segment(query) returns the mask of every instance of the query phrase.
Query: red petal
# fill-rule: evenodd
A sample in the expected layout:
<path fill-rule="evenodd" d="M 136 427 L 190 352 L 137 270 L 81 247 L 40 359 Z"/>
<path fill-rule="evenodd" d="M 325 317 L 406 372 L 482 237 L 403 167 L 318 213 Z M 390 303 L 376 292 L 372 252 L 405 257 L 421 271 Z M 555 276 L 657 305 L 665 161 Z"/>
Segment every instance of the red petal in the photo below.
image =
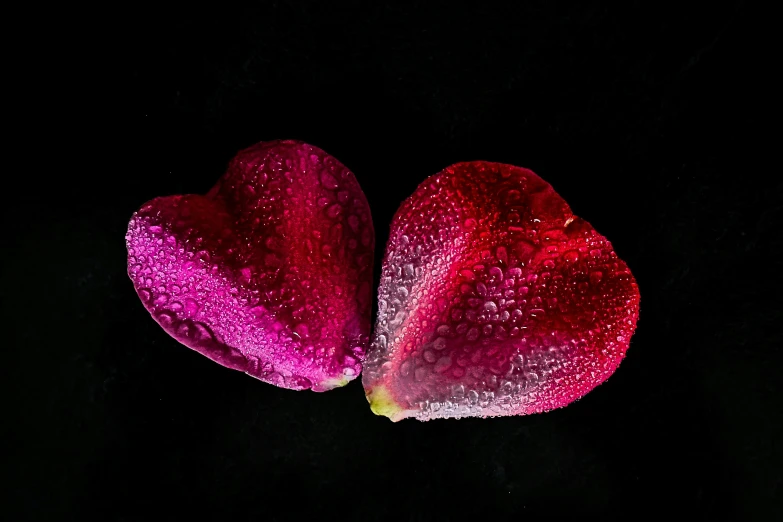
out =
<path fill-rule="evenodd" d="M 409 416 L 424 420 L 443 417 L 523 415 L 563 407 L 590 391 L 613 373 L 624 356 L 638 319 L 639 301 L 638 287 L 626 264 L 617 257 L 610 243 L 585 221 L 574 216 L 566 202 L 546 182 L 527 169 L 495 163 L 475 162 L 456 164 L 425 181 L 400 207 L 393 221 L 381 279 L 378 320 L 362 380 L 373 411 L 395 421 Z"/>
<path fill-rule="evenodd" d="M 353 174 L 334 158 L 318 148 L 294 140 L 261 143 L 240 152 L 232 161 L 226 173 L 206 196 L 192 195 L 157 198 L 144 205 L 130 220 L 127 237 L 129 275 L 143 303 L 160 325 L 178 341 L 219 363 L 281 387 L 322 391 L 347 383 L 360 373 L 369 333 L 374 233 L 368 204 Z"/>

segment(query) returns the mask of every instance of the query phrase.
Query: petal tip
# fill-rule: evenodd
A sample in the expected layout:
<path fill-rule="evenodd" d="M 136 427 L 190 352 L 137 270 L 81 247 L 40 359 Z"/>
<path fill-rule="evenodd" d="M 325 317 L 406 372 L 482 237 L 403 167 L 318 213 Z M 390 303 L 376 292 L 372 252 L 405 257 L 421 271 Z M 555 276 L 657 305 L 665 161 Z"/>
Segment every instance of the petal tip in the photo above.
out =
<path fill-rule="evenodd" d="M 343 375 L 344 376 L 330 378 L 323 381 L 318 385 L 312 387 L 311 389 L 316 392 L 323 392 L 342 387 L 348 384 L 352 379 L 347 377 Z"/>
<path fill-rule="evenodd" d="M 370 405 L 370 408 L 375 415 L 388 417 L 393 422 L 397 422 L 405 418 L 415 415 L 415 411 L 406 409 L 396 401 L 389 390 L 385 386 L 379 385 L 372 388 L 367 391 L 366 397 Z"/>

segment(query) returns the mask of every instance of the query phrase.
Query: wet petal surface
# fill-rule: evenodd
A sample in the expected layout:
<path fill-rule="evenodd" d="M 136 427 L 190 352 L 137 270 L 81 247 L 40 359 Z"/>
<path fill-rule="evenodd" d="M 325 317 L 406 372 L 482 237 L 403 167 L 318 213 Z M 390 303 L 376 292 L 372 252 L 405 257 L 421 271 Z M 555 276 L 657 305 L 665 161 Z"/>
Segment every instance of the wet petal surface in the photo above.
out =
<path fill-rule="evenodd" d="M 541 178 L 527 169 L 490 162 L 457 163 L 425 181 L 401 206 L 394 219 L 384 259 L 379 294 L 379 313 L 362 381 L 373 411 L 396 421 L 410 416 L 422 420 L 446 417 L 524 415 L 562 407 L 585 395 L 614 372 L 625 355 L 638 318 L 639 294 L 634 277 L 607 240 L 587 222 L 573 215 L 567 203 Z"/>
<path fill-rule="evenodd" d="M 128 273 L 143 304 L 165 331 L 182 343 L 221 364 L 283 388 L 323 391 L 345 384 L 359 375 L 369 337 L 374 233 L 368 204 L 353 174 L 336 159 L 316 147 L 294 141 L 261 142 L 236 154 L 226 173 L 208 194 L 161 197 L 146 203 L 131 219 L 127 231 Z"/>

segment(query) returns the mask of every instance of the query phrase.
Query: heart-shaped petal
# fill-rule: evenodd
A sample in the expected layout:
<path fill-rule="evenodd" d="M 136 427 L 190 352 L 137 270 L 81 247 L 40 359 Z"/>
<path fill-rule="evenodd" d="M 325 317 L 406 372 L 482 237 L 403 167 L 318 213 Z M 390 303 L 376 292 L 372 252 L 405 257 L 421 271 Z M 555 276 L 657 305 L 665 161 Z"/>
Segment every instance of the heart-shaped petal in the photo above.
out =
<path fill-rule="evenodd" d="M 396 421 L 409 416 L 422 420 L 446 417 L 524 415 L 562 407 L 585 395 L 612 374 L 623 359 L 636 326 L 640 300 L 636 283 L 626 264 L 618 258 L 608 240 L 585 221 L 573 215 L 567 203 L 545 181 L 527 169 L 497 163 L 473 162 L 456 164 L 427 179 L 401 206 L 393 221 L 383 265 L 376 329 L 365 365 L 363 384 L 373 411 Z"/>
<path fill-rule="evenodd" d="M 313 146 L 294 141 L 263 142 L 241 151 L 231 162 L 226 173 L 206 196 L 196 195 L 161 197 L 146 203 L 130 220 L 127 236 L 128 273 L 145 307 L 165 331 L 183 344 L 225 366 L 242 371 L 265 382 L 292 389 L 322 391 L 343 385 L 359 375 L 369 337 L 374 232 L 368 203 L 354 175 L 333 157 Z"/>

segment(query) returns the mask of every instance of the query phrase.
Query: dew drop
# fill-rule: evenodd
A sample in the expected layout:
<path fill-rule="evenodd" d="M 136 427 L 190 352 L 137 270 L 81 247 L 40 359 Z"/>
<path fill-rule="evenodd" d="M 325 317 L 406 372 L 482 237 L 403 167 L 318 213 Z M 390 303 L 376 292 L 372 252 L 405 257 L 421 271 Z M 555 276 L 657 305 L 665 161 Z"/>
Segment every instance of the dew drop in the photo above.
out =
<path fill-rule="evenodd" d="M 343 210 L 342 206 L 339 203 L 335 203 L 329 207 L 326 212 L 326 213 L 328 217 L 334 219 L 341 215 Z"/>
<path fill-rule="evenodd" d="M 502 270 L 498 267 L 493 267 L 488 270 L 488 275 L 494 283 L 495 282 L 499 282 L 503 280 L 503 274 Z"/>
<path fill-rule="evenodd" d="M 338 189 L 339 185 L 336 179 L 332 175 L 325 171 L 321 173 L 320 179 L 322 186 L 328 190 L 333 190 Z"/>
<path fill-rule="evenodd" d="M 505 247 L 501 246 L 502 247 L 498 247 L 496 251 L 496 255 L 499 261 L 504 264 L 507 264 L 508 260 L 508 255 L 507 250 Z"/>
<path fill-rule="evenodd" d="M 435 371 L 440 373 L 448 369 L 452 364 L 450 356 L 443 356 L 438 359 L 434 367 Z"/>

